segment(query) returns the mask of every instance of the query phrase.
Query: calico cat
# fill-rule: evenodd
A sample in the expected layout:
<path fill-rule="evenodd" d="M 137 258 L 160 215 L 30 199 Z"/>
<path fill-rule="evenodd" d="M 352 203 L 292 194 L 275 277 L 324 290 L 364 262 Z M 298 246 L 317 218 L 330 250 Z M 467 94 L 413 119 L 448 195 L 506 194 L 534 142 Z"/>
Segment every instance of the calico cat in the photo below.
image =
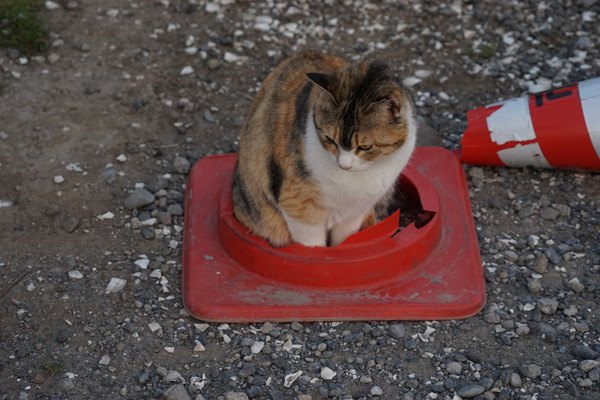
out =
<path fill-rule="evenodd" d="M 353 233 L 376 222 L 374 206 L 391 198 L 397 178 L 408 161 L 415 146 L 416 132 L 413 103 L 407 90 L 384 63 L 373 61 L 349 64 L 339 58 L 314 51 L 308 51 L 285 60 L 270 73 L 254 100 L 248 117 L 241 131 L 238 160 L 234 174 L 232 190 L 235 216 L 243 225 L 275 247 L 285 246 L 295 242 L 307 246 L 337 246 Z"/>

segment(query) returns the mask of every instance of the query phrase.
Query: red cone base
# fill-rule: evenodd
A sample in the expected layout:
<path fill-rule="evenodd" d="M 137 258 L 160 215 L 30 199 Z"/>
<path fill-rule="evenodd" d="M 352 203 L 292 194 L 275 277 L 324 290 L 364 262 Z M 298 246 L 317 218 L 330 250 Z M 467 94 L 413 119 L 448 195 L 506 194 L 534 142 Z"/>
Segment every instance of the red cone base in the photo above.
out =
<path fill-rule="evenodd" d="M 452 152 L 438 148 L 418 148 L 398 182 L 398 187 L 403 197 L 412 199 L 420 205 L 420 219 L 400 229 L 400 212 L 395 213 L 375 226 L 357 233 L 337 247 L 308 248 L 297 244 L 277 249 L 252 234 L 234 218 L 232 209 L 231 183 L 236 155 L 208 156 L 196 163 L 189 177 L 186 192 L 186 208 L 183 255 L 183 290 L 184 304 L 190 313 L 201 320 L 224 322 L 253 322 L 264 321 L 457 319 L 475 315 L 485 304 L 485 288 L 481 259 L 470 206 L 468 190 L 461 166 Z"/>

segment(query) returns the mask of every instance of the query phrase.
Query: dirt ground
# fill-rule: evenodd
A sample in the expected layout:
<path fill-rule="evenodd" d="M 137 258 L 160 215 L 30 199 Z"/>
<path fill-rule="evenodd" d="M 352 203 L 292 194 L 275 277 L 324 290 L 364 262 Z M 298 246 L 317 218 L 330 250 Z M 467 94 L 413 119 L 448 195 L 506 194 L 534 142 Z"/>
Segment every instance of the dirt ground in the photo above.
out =
<path fill-rule="evenodd" d="M 470 108 L 527 93 L 524 76 L 532 66 L 547 64 L 526 51 L 529 45 L 567 59 L 574 39 L 557 31 L 539 37 L 537 46 L 523 39 L 522 58 L 529 63 L 506 73 L 479 73 L 475 65 L 489 66 L 504 57 L 502 33 L 528 20 L 507 18 L 507 11 L 493 2 L 486 2 L 475 9 L 464 3 L 462 13 L 427 12 L 437 2 L 426 2 L 420 8 L 407 2 L 339 5 L 332 1 L 296 4 L 298 12 L 288 12 L 291 4 L 217 1 L 220 11 L 208 12 L 206 1 L 59 1 L 59 9 L 41 12 L 51 34 L 48 54 L 21 59 L 8 51 L 0 49 L 0 130 L 9 136 L 0 139 L 0 199 L 12 202 L 0 210 L 0 398 L 71 399 L 160 398 L 167 386 L 141 380 L 138 373 L 161 365 L 188 375 L 207 370 L 211 384 L 201 393 L 210 400 L 230 390 L 246 390 L 218 378 L 239 361 L 221 340 L 193 358 L 194 322 L 182 309 L 180 286 L 182 216 L 172 215 L 169 235 L 147 237 L 132 225 L 132 213 L 123 203 L 137 183 L 149 184 L 165 174 L 172 174 L 165 189 L 184 192 L 186 173 L 172 165 L 176 155 L 193 162 L 206 155 L 236 151 L 238 129 L 260 82 L 282 58 L 308 46 L 351 59 L 376 57 L 388 61 L 401 76 L 423 76 L 413 90 L 424 122 L 443 137 L 446 147 L 454 147 L 466 124 L 465 114 Z M 475 342 L 481 355 L 502 359 L 490 371 L 529 360 L 561 370 L 574 357 L 558 348 L 599 342 L 597 261 L 600 182 L 598 174 L 489 168 L 478 182 L 469 181 L 486 268 L 498 262 L 496 275 L 488 271 L 488 302 L 514 309 L 519 301 L 529 302 L 526 273 L 512 271 L 502 276 L 504 244 L 542 234 L 560 244 L 560 238 L 575 236 L 587 257 L 571 260 L 568 279 L 576 275 L 593 287 L 574 303 L 589 326 L 588 333 L 566 332 L 564 342 L 548 343 L 539 338 L 519 340 L 504 348 L 496 331 L 479 316 L 466 323 L 446 322 L 439 326 L 440 346 L 466 350 Z M 535 216 L 521 226 L 518 212 L 532 202 L 569 204 L 577 212 L 578 194 L 589 200 L 578 220 L 547 221 Z M 600 397 L 597 380 L 591 387 L 577 386 L 576 376 L 572 386 L 544 386 L 539 381 L 511 389 L 510 398 L 529 398 L 538 392 L 559 399 Z M 430 398 L 427 376 L 436 372 L 427 359 L 400 350 L 394 363 L 406 362 L 421 379 L 414 398 Z M 133 263 L 141 254 L 158 261 L 169 292 L 153 281 L 140 280 L 140 271 Z M 256 16 L 273 15 L 283 24 L 298 23 L 297 32 L 288 36 L 256 28 Z M 589 68 L 574 68 L 561 83 L 600 76 L 597 48 L 588 50 Z M 565 276 L 552 269 L 542 281 L 549 294 L 569 299 Z M 284 400 L 308 392 L 316 399 L 325 394 L 307 383 L 295 392 L 282 387 L 282 377 L 277 376 Z M 400 398 L 408 389 L 373 376 L 388 399 Z M 357 397 L 374 395 L 350 379 L 340 382 L 345 393 Z M 128 280 L 124 291 L 108 296 L 104 291 L 112 276 Z M 476 40 L 498 44 L 491 55 L 470 52 Z M 340 349 L 327 360 L 344 362 L 351 355 Z M 583 6 L 578 4 L 564 18 L 577 22 Z M 150 322 L 159 321 L 162 335 L 158 336 L 147 327 Z M 76 374 L 74 389 L 64 382 L 67 373 Z M 411 332 L 423 331 L 425 324 L 407 324 Z M 278 398 L 266 389 L 256 398 Z M 110 355 L 110 365 L 98 365 L 103 355 Z M 353 333 L 362 324 L 342 324 Z M 68 276 L 74 269 L 81 272 L 83 279 Z M 562 184 L 576 185 L 572 191 L 559 189 Z M 325 325 L 308 323 L 316 333 Z M 97 218 L 110 211 L 114 218 Z M 289 323 L 279 329 L 292 332 Z M 210 344 L 216 338 L 200 336 Z M 172 354 L 163 348 L 174 345 Z"/>

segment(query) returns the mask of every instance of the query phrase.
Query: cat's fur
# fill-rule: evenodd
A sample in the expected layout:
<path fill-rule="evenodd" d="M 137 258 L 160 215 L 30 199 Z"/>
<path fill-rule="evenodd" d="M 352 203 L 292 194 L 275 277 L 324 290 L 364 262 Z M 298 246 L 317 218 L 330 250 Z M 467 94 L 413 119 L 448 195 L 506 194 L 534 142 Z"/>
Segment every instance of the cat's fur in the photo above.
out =
<path fill-rule="evenodd" d="M 234 173 L 233 190 L 234 212 L 237 219 L 257 235 L 266 239 L 274 246 L 279 247 L 295 242 L 308 246 L 338 245 L 362 227 L 375 223 L 374 208 L 376 203 L 387 198 L 394 188 L 396 179 L 406 164 L 415 146 L 416 128 L 413 103 L 407 91 L 384 64 L 376 62 L 348 64 L 341 59 L 313 51 L 308 51 L 284 61 L 268 76 L 254 101 L 248 118 L 241 132 L 238 162 Z"/>

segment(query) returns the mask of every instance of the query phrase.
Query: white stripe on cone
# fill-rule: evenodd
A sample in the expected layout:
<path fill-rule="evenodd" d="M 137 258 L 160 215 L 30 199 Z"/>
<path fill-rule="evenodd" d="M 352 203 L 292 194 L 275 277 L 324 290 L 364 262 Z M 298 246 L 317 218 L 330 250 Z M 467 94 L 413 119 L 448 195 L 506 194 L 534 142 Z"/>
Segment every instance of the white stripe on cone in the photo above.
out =
<path fill-rule="evenodd" d="M 586 126 L 591 140 L 597 155 L 600 159 L 600 78 L 595 78 L 590 80 L 579 82 L 579 93 Z"/>
<path fill-rule="evenodd" d="M 544 168 L 552 168 L 544 156 L 538 143 L 530 143 L 532 144 L 522 145 L 519 144 L 514 147 L 500 150 L 497 153 L 499 157 L 505 165 L 518 167 L 528 165 Z"/>
<path fill-rule="evenodd" d="M 487 125 L 490 132 L 491 140 L 499 145 L 512 141 L 526 141 L 536 139 L 536 134 L 534 130 L 527 97 L 512 99 L 506 102 L 497 110 L 487 118 Z"/>

